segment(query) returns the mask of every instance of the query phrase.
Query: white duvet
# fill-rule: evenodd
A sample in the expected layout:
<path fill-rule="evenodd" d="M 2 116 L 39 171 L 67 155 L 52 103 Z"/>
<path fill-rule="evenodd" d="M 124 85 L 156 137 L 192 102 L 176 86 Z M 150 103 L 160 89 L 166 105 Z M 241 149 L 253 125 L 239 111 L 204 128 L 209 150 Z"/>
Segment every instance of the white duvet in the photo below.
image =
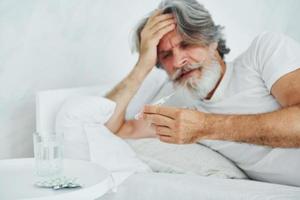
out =
<path fill-rule="evenodd" d="M 64 149 L 65 157 L 73 159 L 79 159 L 90 160 L 99 164 L 112 172 L 142 172 L 151 171 L 177 173 L 191 173 L 206 176 L 211 176 L 227 178 L 245 178 L 246 176 L 229 160 L 217 153 L 204 146 L 198 144 L 186 145 L 176 145 L 163 143 L 156 139 L 131 140 L 125 141 L 112 133 L 103 125 L 113 112 L 115 104 L 105 98 L 94 96 L 77 96 L 69 99 L 65 102 L 57 116 L 56 131 L 64 133 Z M 117 184 L 121 183 L 116 181 Z"/>
<path fill-rule="evenodd" d="M 99 96 L 77 96 L 67 100 L 61 109 L 57 116 L 56 127 L 56 131 L 60 132 L 64 132 L 65 142 L 65 156 L 68 158 L 89 160 L 98 164 L 111 171 L 116 187 L 118 186 L 117 192 L 108 194 L 101 198 L 114 200 L 121 199 L 127 200 L 164 199 L 268 199 L 300 199 L 300 192 L 299 188 L 274 184 L 269 184 L 247 180 L 241 180 L 246 176 L 232 162 L 206 147 L 195 144 L 190 146 L 163 145 L 158 141 L 153 140 L 125 141 L 110 132 L 103 124 L 110 116 L 115 106 L 113 102 Z M 154 173 L 151 171 L 169 172 L 171 173 Z M 237 179 L 223 179 L 225 178 L 239 178 Z"/>
<path fill-rule="evenodd" d="M 96 200 L 300 200 L 300 188 L 275 184 L 239 179 L 223 179 L 211 177 L 196 176 L 184 174 L 149 173 L 137 173 L 125 180 L 118 188 L 117 192 L 111 192 Z"/>

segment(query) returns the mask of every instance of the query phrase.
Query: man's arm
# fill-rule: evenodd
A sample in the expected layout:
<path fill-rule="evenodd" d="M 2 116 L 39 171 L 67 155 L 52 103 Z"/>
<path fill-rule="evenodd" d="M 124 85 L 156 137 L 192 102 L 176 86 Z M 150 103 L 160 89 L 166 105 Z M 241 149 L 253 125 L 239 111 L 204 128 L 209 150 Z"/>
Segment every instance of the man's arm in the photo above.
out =
<path fill-rule="evenodd" d="M 272 95 L 276 98 L 283 108 L 277 111 L 263 114 L 252 115 L 248 115 L 218 116 L 212 116 L 211 123 L 215 123 L 212 127 L 216 128 L 212 137 L 227 139 L 237 141 L 271 146 L 276 147 L 300 147 L 300 69 L 299 69 L 287 74 L 275 82 L 271 90 Z M 216 130 L 221 129 L 220 118 L 223 118 L 224 122 L 223 127 L 224 130 L 228 129 L 227 136 L 225 132 L 220 132 L 221 134 L 216 135 Z M 224 127 L 228 126 L 228 128 Z"/>
<path fill-rule="evenodd" d="M 126 78 L 122 81 L 110 92 L 105 97 L 115 102 L 116 102 L 116 108 L 112 116 L 105 125 L 114 133 L 118 132 L 125 122 L 125 112 L 128 105 L 130 101 L 137 91 L 147 75 L 151 70 L 155 66 L 157 58 L 157 46 L 160 40 L 165 34 L 169 32 L 175 28 L 175 24 L 174 17 L 170 14 L 162 14 L 162 11 L 156 11 L 153 15 L 149 17 L 141 33 L 140 38 L 139 60 L 138 61 L 134 68 Z"/>
<path fill-rule="evenodd" d="M 114 133 L 118 131 L 125 121 L 125 112 L 128 105 L 133 96 L 135 95 L 140 86 L 147 75 L 147 72 L 141 68 L 138 63 L 126 78 L 119 83 L 115 88 L 106 95 L 106 99 L 107 98 L 115 102 L 116 102 L 116 107 L 114 112 L 112 116 L 109 120 L 105 125 L 109 129 Z"/>
<path fill-rule="evenodd" d="M 127 120 L 122 126 L 118 132 L 117 133 L 118 136 L 122 138 L 127 139 L 147 138 L 156 137 L 155 130 L 152 125 L 148 122 L 144 120 Z"/>
<path fill-rule="evenodd" d="M 300 147 L 300 69 L 287 74 L 278 80 L 273 86 L 271 91 L 272 95 L 276 98 L 283 108 L 277 111 L 262 114 L 246 115 L 232 115 L 210 114 L 204 113 L 197 111 L 184 109 L 180 109 L 168 107 L 148 106 L 144 107 L 144 113 L 143 118 L 149 120 L 153 125 L 160 140 L 171 143 L 192 143 L 202 139 L 211 139 L 226 140 L 278 147 Z"/>
<path fill-rule="evenodd" d="M 202 139 L 211 139 L 226 140 L 249 143 L 261 145 L 265 145 L 273 147 L 300 147 L 300 105 L 296 105 L 273 112 L 263 114 L 251 115 L 209 115 L 207 119 L 207 127 L 210 128 L 206 131 L 207 135 L 202 137 Z"/>

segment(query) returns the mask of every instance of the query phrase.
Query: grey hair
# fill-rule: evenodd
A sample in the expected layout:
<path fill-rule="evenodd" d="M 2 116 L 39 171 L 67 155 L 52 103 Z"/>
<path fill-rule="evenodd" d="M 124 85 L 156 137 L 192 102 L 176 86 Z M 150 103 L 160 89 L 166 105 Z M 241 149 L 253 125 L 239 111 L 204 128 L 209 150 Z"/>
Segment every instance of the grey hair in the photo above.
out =
<path fill-rule="evenodd" d="M 193 44 L 197 44 L 207 46 L 212 43 L 218 43 L 217 51 L 218 51 L 222 59 L 224 59 L 224 55 L 229 53 L 230 49 L 226 46 L 226 42 L 222 33 L 223 27 L 215 24 L 208 10 L 204 8 L 204 6 L 195 0 L 162 0 L 158 7 L 164 13 L 172 13 L 174 16 L 177 23 L 177 31 L 182 37 L 185 42 Z M 152 11 L 149 16 L 141 20 L 138 24 L 133 35 L 133 51 L 139 52 L 140 47 L 140 36 L 141 32 L 145 25 L 149 17 L 154 11 Z"/>

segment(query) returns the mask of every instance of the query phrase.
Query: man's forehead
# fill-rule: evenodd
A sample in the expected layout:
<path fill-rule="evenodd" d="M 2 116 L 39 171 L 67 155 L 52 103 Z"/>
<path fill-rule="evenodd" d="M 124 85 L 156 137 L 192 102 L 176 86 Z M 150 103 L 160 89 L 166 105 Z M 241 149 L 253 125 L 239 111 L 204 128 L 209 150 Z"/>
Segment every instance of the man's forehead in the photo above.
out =
<path fill-rule="evenodd" d="M 162 37 L 158 45 L 158 50 L 159 52 L 163 51 L 167 51 L 171 49 L 175 46 L 179 44 L 182 40 L 182 38 L 180 34 L 175 30 L 173 30 Z"/>

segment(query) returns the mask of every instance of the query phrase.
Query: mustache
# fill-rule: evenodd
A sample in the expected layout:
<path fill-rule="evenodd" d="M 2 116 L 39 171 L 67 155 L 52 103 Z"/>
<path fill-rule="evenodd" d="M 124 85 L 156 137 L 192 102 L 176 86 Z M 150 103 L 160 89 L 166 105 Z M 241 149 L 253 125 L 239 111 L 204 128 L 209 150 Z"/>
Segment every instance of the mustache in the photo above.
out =
<path fill-rule="evenodd" d="M 203 64 L 201 63 L 196 63 L 192 64 L 187 64 L 182 67 L 181 68 L 176 70 L 173 75 L 172 74 L 171 80 L 174 81 L 178 80 L 183 74 L 195 69 L 199 69 L 203 67 Z"/>

